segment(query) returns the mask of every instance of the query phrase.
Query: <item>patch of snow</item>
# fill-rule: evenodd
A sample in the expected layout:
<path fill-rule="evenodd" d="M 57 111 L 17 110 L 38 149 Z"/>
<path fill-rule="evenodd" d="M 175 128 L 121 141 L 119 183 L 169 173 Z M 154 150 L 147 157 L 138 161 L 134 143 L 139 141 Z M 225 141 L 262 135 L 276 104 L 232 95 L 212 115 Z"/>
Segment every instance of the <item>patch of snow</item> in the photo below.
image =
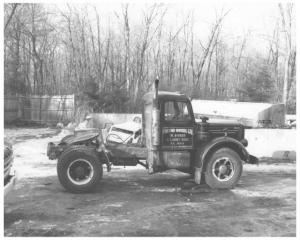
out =
<path fill-rule="evenodd" d="M 177 188 L 154 188 L 148 191 L 155 192 L 177 192 Z"/>

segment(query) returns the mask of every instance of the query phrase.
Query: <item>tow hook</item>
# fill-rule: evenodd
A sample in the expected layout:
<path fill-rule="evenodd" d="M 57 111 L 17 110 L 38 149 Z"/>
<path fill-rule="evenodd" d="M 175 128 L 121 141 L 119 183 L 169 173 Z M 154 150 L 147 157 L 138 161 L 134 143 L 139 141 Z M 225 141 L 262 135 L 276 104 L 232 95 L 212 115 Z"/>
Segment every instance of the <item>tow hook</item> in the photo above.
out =
<path fill-rule="evenodd" d="M 109 157 L 105 148 L 103 151 L 106 161 L 107 168 L 107 172 L 110 172 L 111 170 L 111 165 L 112 165 L 109 159 Z"/>
<path fill-rule="evenodd" d="M 108 155 L 108 152 L 104 144 L 102 142 L 97 149 L 97 152 L 102 152 L 104 154 L 106 166 L 107 166 L 107 172 L 110 172 L 111 171 L 111 167 L 112 163 L 111 164 L 110 159 Z"/>
<path fill-rule="evenodd" d="M 106 163 L 107 167 L 107 172 L 110 172 L 111 170 L 111 165 L 113 165 L 109 162 L 110 163 Z"/>

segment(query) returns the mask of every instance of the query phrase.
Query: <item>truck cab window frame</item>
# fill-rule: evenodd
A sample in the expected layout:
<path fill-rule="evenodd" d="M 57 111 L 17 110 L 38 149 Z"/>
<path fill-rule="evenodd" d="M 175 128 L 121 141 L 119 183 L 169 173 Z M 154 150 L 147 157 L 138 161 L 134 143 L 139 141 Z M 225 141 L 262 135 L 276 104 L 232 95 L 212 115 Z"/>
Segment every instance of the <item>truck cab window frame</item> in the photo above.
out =
<path fill-rule="evenodd" d="M 166 100 L 162 102 L 162 120 L 166 122 L 188 122 L 192 121 L 192 117 L 193 117 L 189 106 L 187 102 L 186 101 Z"/>

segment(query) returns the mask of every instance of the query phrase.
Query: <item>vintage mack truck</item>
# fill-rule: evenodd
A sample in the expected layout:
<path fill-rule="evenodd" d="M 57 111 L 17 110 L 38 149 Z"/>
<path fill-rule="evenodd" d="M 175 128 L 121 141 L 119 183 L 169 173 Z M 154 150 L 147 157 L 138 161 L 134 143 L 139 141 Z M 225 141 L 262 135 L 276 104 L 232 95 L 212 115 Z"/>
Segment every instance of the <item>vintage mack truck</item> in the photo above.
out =
<path fill-rule="evenodd" d="M 107 171 L 111 171 L 111 166 L 135 166 L 139 164 L 147 168 L 149 174 L 175 169 L 186 173 L 190 173 L 196 184 L 205 183 L 212 188 L 233 188 L 237 183 L 242 173 L 243 165 L 242 161 L 255 165 L 259 160 L 249 154 L 245 148 L 248 144 L 244 136 L 244 128 L 241 124 L 225 123 L 210 123 L 208 117 L 202 117 L 199 123 L 195 120 L 190 100 L 186 95 L 175 92 L 158 91 L 158 78 L 154 82 L 154 90 L 143 96 L 144 106 L 142 117 L 142 127 L 141 140 L 138 144 L 119 143 L 107 141 L 101 131 L 95 132 L 89 132 L 67 136 L 57 143 L 48 142 L 47 155 L 50 159 L 57 159 L 57 172 L 60 183 L 68 191 L 75 193 L 89 192 L 94 189 L 103 175 L 103 165 L 106 165 Z"/>

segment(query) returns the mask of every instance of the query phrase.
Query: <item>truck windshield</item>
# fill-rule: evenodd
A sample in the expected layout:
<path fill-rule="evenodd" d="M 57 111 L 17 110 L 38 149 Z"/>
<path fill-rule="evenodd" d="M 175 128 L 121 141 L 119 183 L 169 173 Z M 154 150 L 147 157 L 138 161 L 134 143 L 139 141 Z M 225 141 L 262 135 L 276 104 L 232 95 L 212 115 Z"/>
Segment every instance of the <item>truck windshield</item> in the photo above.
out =
<path fill-rule="evenodd" d="M 191 120 L 191 117 L 188 110 L 187 104 L 186 102 L 172 101 L 166 101 L 164 104 L 164 120 L 169 121 L 186 121 Z"/>

